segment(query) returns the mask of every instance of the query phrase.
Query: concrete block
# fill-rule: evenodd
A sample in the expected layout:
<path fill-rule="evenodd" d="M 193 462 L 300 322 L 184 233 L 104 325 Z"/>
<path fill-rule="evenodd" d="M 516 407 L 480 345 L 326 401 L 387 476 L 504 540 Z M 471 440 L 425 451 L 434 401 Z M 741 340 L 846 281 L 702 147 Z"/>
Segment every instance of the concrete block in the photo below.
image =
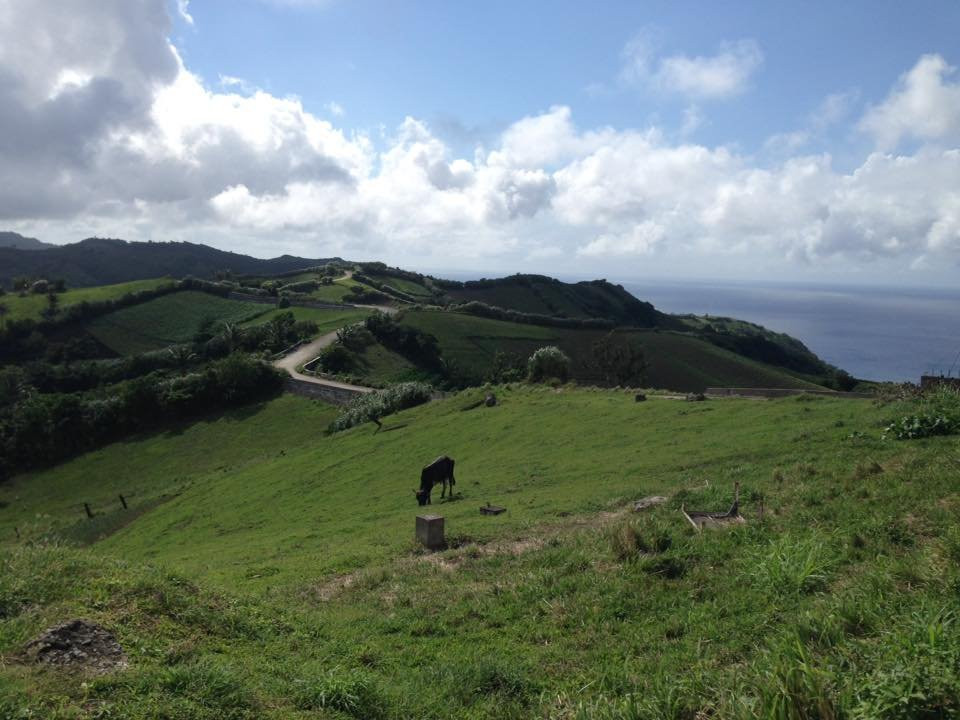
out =
<path fill-rule="evenodd" d="M 432 550 L 440 549 L 445 547 L 444 526 L 444 517 L 435 515 L 418 515 L 416 518 L 416 537 L 418 541 L 426 547 Z"/>

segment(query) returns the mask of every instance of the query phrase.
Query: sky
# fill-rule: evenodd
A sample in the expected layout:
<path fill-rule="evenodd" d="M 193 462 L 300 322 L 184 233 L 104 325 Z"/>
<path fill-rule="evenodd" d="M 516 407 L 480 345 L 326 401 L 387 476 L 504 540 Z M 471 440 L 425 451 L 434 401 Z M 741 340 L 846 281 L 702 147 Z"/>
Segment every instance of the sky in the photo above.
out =
<path fill-rule="evenodd" d="M 960 272 L 960 10 L 959 2 L 574 2 L 298 0 L 0 0 L 0 227 L 61 244 L 91 236 L 160 241 L 191 241 L 266 258 L 282 254 L 384 261 L 407 268 L 486 274 L 539 272 L 570 277 L 713 279 L 954 286 Z"/>

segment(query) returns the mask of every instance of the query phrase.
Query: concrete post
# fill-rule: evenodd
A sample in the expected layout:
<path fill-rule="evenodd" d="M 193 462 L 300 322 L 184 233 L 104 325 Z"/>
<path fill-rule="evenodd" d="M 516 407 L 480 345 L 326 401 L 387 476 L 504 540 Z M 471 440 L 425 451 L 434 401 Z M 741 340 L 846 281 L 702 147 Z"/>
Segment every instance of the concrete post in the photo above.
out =
<path fill-rule="evenodd" d="M 429 549 L 434 550 L 445 547 L 444 528 L 444 517 L 433 515 L 418 515 L 416 518 L 416 537 L 419 542 Z"/>

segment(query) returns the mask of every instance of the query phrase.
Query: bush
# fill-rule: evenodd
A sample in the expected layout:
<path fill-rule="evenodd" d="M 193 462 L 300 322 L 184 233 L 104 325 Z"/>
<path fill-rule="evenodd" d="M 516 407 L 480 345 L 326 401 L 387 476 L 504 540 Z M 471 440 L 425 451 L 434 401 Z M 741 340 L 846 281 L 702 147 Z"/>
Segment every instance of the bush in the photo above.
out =
<path fill-rule="evenodd" d="M 901 440 L 953 434 L 960 432 L 960 393 L 957 389 L 945 386 L 941 386 L 914 396 L 906 402 L 906 413 L 892 420 L 886 428 L 885 434 Z"/>
<path fill-rule="evenodd" d="M 336 343 L 323 349 L 320 355 L 320 365 L 324 372 L 333 373 L 344 373 L 349 372 L 354 368 L 356 361 L 356 357 L 347 347 L 342 344 Z"/>
<path fill-rule="evenodd" d="M 429 384 L 418 382 L 410 382 L 397 384 L 381 390 L 361 396 L 352 402 L 330 425 L 328 429 L 330 433 L 338 432 L 393 413 L 428 402 L 432 398 L 433 389 Z"/>
<path fill-rule="evenodd" d="M 528 379 L 533 382 L 540 382 L 547 379 L 556 378 L 563 382 L 568 380 L 571 370 L 571 362 L 568 356 L 555 346 L 547 346 L 539 349 L 531 355 L 528 361 Z"/>

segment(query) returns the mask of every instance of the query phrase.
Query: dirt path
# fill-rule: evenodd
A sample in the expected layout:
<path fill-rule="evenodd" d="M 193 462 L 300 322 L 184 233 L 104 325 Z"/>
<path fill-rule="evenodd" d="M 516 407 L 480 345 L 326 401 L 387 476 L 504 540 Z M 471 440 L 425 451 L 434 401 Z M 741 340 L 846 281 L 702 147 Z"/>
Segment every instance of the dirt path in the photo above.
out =
<path fill-rule="evenodd" d="M 360 393 L 368 393 L 373 392 L 374 388 L 362 386 L 306 375 L 297 371 L 297 367 L 317 358 L 322 350 L 337 341 L 337 330 L 325 334 L 302 346 L 293 352 L 275 361 L 273 366 L 285 371 L 292 377 L 298 380 L 318 385 L 337 388 Z M 368 305 L 355 305 L 354 307 L 369 309 L 386 313 L 392 315 L 398 312 L 397 308 L 388 306 Z M 352 277 L 353 271 L 347 271 L 346 278 Z"/>

